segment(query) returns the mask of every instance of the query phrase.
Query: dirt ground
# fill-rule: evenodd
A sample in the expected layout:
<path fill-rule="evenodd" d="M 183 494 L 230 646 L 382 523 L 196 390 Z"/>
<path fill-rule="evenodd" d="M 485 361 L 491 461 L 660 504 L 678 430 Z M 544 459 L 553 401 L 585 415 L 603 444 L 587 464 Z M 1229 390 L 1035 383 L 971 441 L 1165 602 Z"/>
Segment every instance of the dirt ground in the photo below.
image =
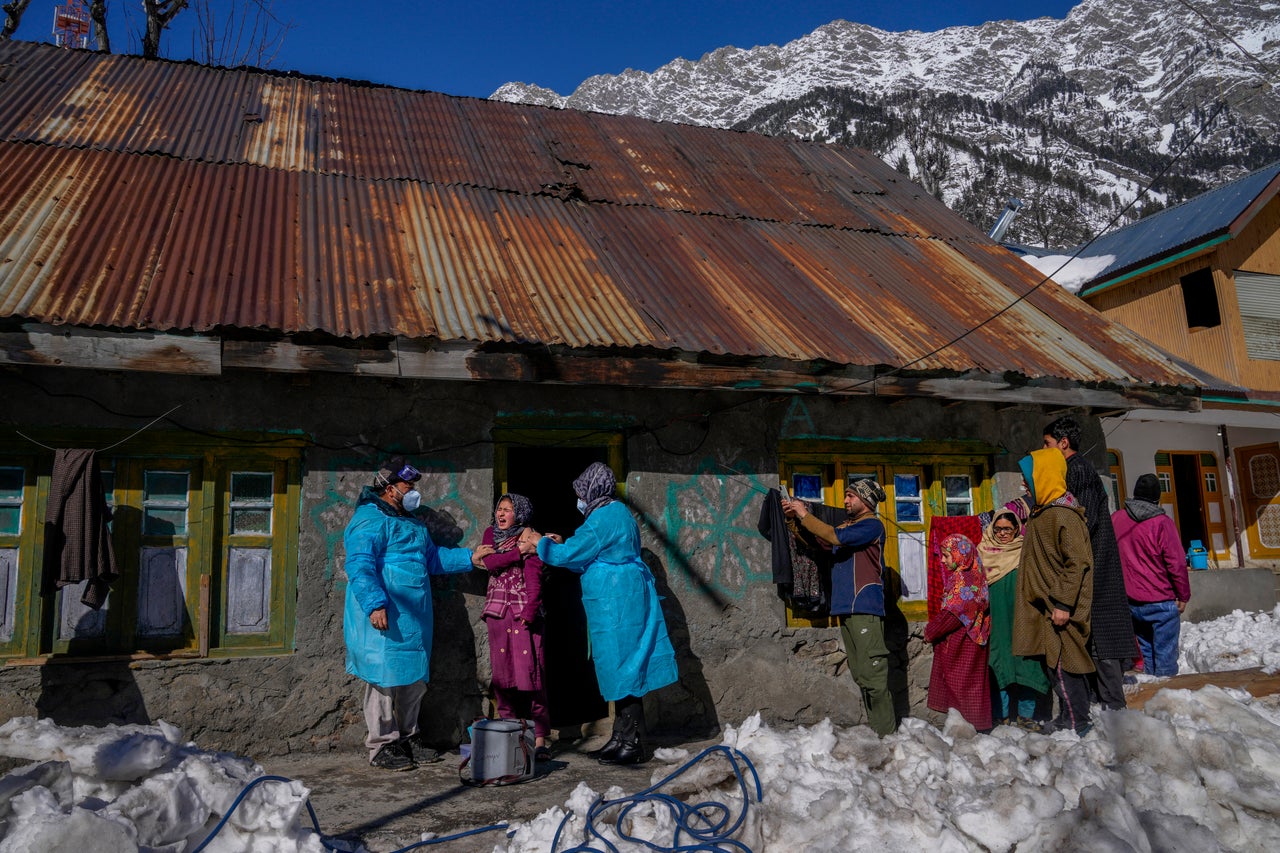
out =
<path fill-rule="evenodd" d="M 272 758 L 261 761 L 267 773 L 299 780 L 311 790 L 311 802 L 325 836 L 363 843 L 371 852 L 386 853 L 422 840 L 424 832 L 442 836 L 506 821 L 528 821 L 555 805 L 561 807 L 581 781 L 601 795 L 614 785 L 629 794 L 640 791 L 681 766 L 656 760 L 632 767 L 602 766 L 587 753 L 603 744 L 603 736 L 568 745 L 554 744 L 552 760 L 539 768 L 536 777 L 523 783 L 499 787 L 473 787 L 459 781 L 459 753 L 447 753 L 442 761 L 407 772 L 391 772 L 370 767 L 363 751 L 316 753 Z M 449 853 L 487 853 L 500 838 L 497 832 L 488 832 L 424 848 Z M 651 747 L 683 747 L 692 757 L 721 738 L 699 741 L 653 740 Z"/>

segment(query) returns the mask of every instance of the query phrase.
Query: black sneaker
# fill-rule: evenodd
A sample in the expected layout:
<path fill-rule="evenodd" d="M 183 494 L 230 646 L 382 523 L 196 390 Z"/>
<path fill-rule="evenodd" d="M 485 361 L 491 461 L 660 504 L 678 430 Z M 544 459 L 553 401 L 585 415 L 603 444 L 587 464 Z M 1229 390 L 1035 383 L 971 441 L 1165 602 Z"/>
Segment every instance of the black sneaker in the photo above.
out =
<path fill-rule="evenodd" d="M 415 766 L 414 761 L 398 742 L 382 746 L 371 760 L 371 765 L 378 768 L 396 772 L 413 770 Z"/>
<path fill-rule="evenodd" d="M 400 739 L 398 744 L 405 753 L 417 764 L 427 764 L 440 761 L 443 757 L 441 753 L 427 745 L 418 734 Z"/>

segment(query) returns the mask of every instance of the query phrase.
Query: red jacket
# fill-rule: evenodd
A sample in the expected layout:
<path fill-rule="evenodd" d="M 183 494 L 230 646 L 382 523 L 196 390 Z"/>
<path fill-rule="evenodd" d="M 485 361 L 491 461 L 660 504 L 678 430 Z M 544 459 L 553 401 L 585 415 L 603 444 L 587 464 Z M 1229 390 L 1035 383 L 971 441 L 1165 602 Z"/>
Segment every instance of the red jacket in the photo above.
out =
<path fill-rule="evenodd" d="M 1186 602 L 1190 599 L 1190 588 L 1186 558 L 1173 520 L 1162 511 L 1151 512 L 1155 505 L 1144 501 L 1131 502 L 1111 516 L 1120 553 L 1127 596 L 1134 603 L 1148 603 L 1174 600 Z"/>

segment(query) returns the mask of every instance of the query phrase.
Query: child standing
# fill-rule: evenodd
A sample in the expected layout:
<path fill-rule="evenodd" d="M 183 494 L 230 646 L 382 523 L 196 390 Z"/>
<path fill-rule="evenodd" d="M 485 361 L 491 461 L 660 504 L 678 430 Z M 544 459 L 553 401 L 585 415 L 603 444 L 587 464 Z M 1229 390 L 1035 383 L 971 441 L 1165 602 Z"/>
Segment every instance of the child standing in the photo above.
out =
<path fill-rule="evenodd" d="M 988 641 L 990 633 L 989 598 L 986 576 L 973 542 L 964 535 L 954 534 L 943 540 L 941 547 L 944 591 L 940 610 L 927 623 L 924 634 L 926 640 L 935 646 L 928 696 L 928 707 L 942 713 L 954 708 L 979 731 L 992 729 L 992 715 L 988 661 Z"/>

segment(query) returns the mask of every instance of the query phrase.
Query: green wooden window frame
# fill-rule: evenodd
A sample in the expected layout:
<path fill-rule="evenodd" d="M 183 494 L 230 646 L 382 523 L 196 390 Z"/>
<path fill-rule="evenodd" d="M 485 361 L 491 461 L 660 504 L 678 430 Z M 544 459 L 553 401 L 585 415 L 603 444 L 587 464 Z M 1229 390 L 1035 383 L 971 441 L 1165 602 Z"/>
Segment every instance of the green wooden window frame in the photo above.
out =
<path fill-rule="evenodd" d="M 72 657 L 184 658 L 246 656 L 292 652 L 294 640 L 303 438 L 226 433 L 225 438 L 153 432 L 98 457 L 113 516 L 111 528 L 119 578 L 113 583 L 106 606 L 95 612 L 79 604 L 74 585 L 49 596 L 40 596 L 44 527 L 53 455 L 18 451 L 14 443 L 0 444 L 0 469 L 22 469 L 21 526 L 16 533 L 0 530 L 0 556 L 16 553 L 12 618 L 0 622 L 0 659 L 12 663 Z M 23 430 L 51 446 L 106 447 L 117 438 L 110 432 Z M 15 505 L 11 489 L 0 497 L 0 504 Z"/>

